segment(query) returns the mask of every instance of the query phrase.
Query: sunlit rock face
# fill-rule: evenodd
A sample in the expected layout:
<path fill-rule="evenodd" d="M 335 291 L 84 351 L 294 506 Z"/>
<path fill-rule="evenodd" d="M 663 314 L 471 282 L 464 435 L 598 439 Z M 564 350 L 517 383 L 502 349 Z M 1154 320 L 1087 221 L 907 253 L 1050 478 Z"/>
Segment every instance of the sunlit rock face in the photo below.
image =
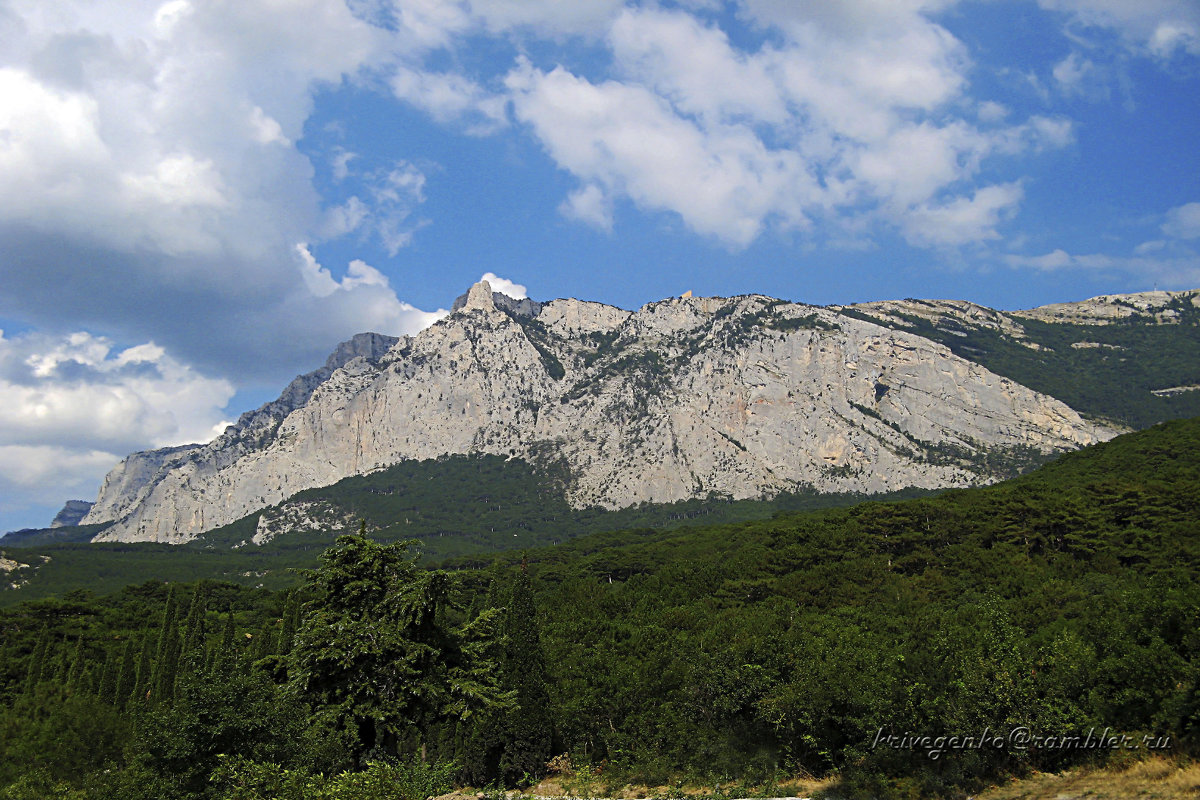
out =
<path fill-rule="evenodd" d="M 571 475 L 567 498 L 576 506 L 622 507 L 641 502 L 666 502 L 716 493 L 736 498 L 762 497 L 800 488 L 863 492 L 973 485 L 1001 477 L 982 457 L 1064 451 L 1110 438 L 1114 433 L 1084 420 L 1067 406 L 954 355 L 938 343 L 827 309 L 758 297 L 667 299 L 632 312 L 580 300 L 514 301 L 480 282 L 455 303 L 454 312 L 414 337 L 359 336 L 340 346 L 323 368 L 295 380 L 278 400 L 246 415 L 211 444 L 132 454 L 110 473 L 85 523 L 112 522 L 98 540 L 182 542 L 307 489 L 407 460 L 476 452 L 565 462 Z M 964 305 L 964 312 L 986 319 L 986 309 Z"/>

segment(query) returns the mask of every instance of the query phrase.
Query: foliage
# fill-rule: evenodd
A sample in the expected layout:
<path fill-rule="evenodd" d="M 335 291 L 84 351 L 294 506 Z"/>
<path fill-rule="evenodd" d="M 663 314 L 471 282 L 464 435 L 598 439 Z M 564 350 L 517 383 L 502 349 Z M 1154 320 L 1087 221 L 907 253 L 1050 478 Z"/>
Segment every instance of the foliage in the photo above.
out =
<path fill-rule="evenodd" d="M 717 496 L 668 504 L 645 504 L 615 511 L 598 508 L 572 509 L 562 493 L 569 477 L 551 457 L 536 466 L 521 459 L 479 455 L 404 462 L 371 474 L 344 479 L 331 486 L 301 491 L 292 501 L 327 502 L 343 518 L 368 520 L 371 537 L 385 543 L 420 537 L 423 563 L 466 558 L 477 564 L 481 553 L 549 545 L 590 533 L 628 528 L 672 528 L 703 523 L 768 518 L 779 511 L 850 505 L 867 497 L 857 494 L 784 493 L 770 500 L 733 500 Z M 291 533 L 260 546 L 251 543 L 260 513 L 210 532 L 186 546 L 143 543 L 74 543 L 2 550 L 20 562 L 35 565 L 20 590 L 0 590 L 0 607 L 84 588 L 100 593 L 114 592 L 131 583 L 150 580 L 188 583 L 207 578 L 279 591 L 300 584 L 299 569 L 315 567 L 319 555 L 344 531 L 341 525 Z M 917 489 L 889 496 L 894 497 L 921 494 Z"/>
<path fill-rule="evenodd" d="M 422 800 L 445 793 L 450 789 L 457 767 L 452 761 L 427 764 L 417 760 L 406 762 L 370 762 L 363 771 L 324 776 L 301 769 L 287 769 L 275 764 L 258 762 L 239 757 L 225 759 L 211 779 L 218 790 L 216 800 Z"/>
<path fill-rule="evenodd" d="M 175 622 L 167 624 L 169 587 L 155 581 L 100 598 L 82 592 L 0 610 L 0 792 L 12 797 L 148 798 L 396 796 L 405 769 L 459 775 L 478 753 L 475 732 L 491 730 L 496 777 L 508 743 L 535 743 L 511 748 L 505 782 L 546 753 L 570 753 L 576 775 L 565 778 L 589 793 L 627 779 L 675 786 L 679 780 L 760 783 L 797 774 L 841 776 L 837 791 L 849 797 L 955 797 L 1010 775 L 1105 760 L 1107 751 L 1003 746 L 939 751 L 879 744 L 881 737 L 975 736 L 1023 727 L 1045 734 L 1110 730 L 1134 739 L 1169 737 L 1176 756 L 1200 753 L 1200 528 L 1200 420 L 1175 421 L 1072 454 L 1008 483 L 897 502 L 875 502 L 705 527 L 608 531 L 529 551 L 525 570 L 514 554 L 466 562 L 455 572 L 424 571 L 402 547 L 345 536 L 296 593 L 276 593 L 223 583 L 174 586 Z M 146 686 L 168 654 L 157 644 L 173 631 L 182 643 L 173 698 L 106 699 L 106 672 L 117 669 L 116 685 Z M 545 708 L 547 717 L 525 736 L 521 708 Z M 282 643 L 291 617 L 291 653 Z"/>
<path fill-rule="evenodd" d="M 360 535 L 339 537 L 335 546 L 321 556 L 322 566 L 309 574 L 314 594 L 290 655 L 291 684 L 296 694 L 316 706 L 316 718 L 343 732 L 357 759 L 395 754 L 397 742 L 414 728 L 420 737 L 436 719 L 461 718 L 499 702 L 494 665 L 486 659 L 486 640 L 496 616 L 491 611 L 456 626 L 449 620 L 450 584 L 446 573 L 422 571 L 405 552 L 410 542 L 382 545 Z"/>

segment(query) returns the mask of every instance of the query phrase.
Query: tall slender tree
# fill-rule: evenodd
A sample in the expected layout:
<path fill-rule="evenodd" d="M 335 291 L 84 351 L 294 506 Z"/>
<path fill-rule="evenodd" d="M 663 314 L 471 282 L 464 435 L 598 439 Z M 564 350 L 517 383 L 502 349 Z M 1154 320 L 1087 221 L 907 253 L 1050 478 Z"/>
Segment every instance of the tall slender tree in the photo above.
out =
<path fill-rule="evenodd" d="M 26 691 L 30 694 L 43 679 L 45 673 L 47 653 L 50 637 L 48 627 L 43 627 L 30 658 L 26 679 Z"/>
<path fill-rule="evenodd" d="M 149 700 L 152 684 L 153 653 L 155 649 L 155 638 L 151 632 L 147 631 L 143 633 L 143 640 L 132 691 L 130 697 L 130 701 L 143 702 Z"/>
<path fill-rule="evenodd" d="M 113 703 L 120 708 L 124 708 L 133 692 L 137 677 L 134 645 L 134 641 L 132 637 L 126 640 L 122 655 L 114 693 Z"/>
<path fill-rule="evenodd" d="M 180 647 L 178 623 L 179 602 L 177 588 L 173 585 L 169 593 L 160 630 L 151 697 L 152 704 L 168 703 L 173 699 L 179 661 Z"/>
<path fill-rule="evenodd" d="M 551 755 L 552 739 L 552 723 L 549 711 L 549 698 L 546 686 L 546 671 L 531 581 L 524 558 L 514 580 L 507 618 L 507 637 L 504 662 L 504 687 L 514 692 L 515 708 L 506 716 L 505 741 L 500 767 L 506 782 L 514 782 L 527 777 L 541 776 Z"/>
<path fill-rule="evenodd" d="M 195 671 L 201 668 L 204 658 L 205 626 L 205 616 L 207 608 L 208 584 L 202 580 L 194 589 L 184 627 L 184 631 L 181 647 L 181 662 L 184 667 L 190 670 Z"/>

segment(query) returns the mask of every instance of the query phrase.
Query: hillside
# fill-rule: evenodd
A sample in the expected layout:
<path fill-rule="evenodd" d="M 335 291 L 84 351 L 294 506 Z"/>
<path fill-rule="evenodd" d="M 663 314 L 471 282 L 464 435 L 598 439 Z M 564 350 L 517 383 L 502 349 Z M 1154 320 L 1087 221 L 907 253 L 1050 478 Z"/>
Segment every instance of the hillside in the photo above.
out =
<path fill-rule="evenodd" d="M 734 500 L 717 496 L 668 504 L 644 504 L 624 509 L 572 508 L 562 495 L 562 473 L 538 468 L 519 459 L 463 455 L 423 461 L 407 461 L 369 475 L 346 478 L 331 486 L 304 490 L 286 501 L 199 536 L 182 548 L 150 543 L 88 543 L 102 526 L 65 527 L 12 533 L 0 540 L 0 553 L 8 553 L 15 564 L 9 581 L 0 585 L 0 606 L 85 589 L 95 592 L 115 591 L 128 584 L 149 580 L 192 581 L 208 578 L 280 590 L 300 581 L 295 569 L 314 567 L 320 552 L 340 534 L 355 532 L 363 519 L 372 537 L 380 541 L 422 539 L 422 557 L 427 564 L 451 557 L 549 545 L 591 533 L 626 528 L 663 528 L 767 518 L 782 511 L 851 505 L 867 498 L 856 494 L 783 493 L 770 500 Z M 915 496 L 923 492 L 910 490 L 887 496 Z"/>
<path fill-rule="evenodd" d="M 1086 416 L 1125 428 L 1142 428 L 1166 420 L 1200 415 L 1200 291 L 1103 296 L 1076 303 L 1064 303 L 1022 311 L 1002 312 L 959 301 L 910 300 L 861 304 L 842 308 L 842 312 L 937 341 L 958 355 L 1038 391 L 1057 398 Z"/>

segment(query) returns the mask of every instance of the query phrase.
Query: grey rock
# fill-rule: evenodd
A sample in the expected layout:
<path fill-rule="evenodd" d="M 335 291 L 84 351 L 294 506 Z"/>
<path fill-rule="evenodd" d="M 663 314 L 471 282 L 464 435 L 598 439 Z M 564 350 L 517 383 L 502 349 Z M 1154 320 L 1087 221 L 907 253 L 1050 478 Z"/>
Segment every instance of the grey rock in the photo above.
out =
<path fill-rule="evenodd" d="M 51 523 L 50 528 L 77 526 L 93 506 L 92 502 L 80 500 L 68 500 L 63 507 L 56 515 Z"/>
<path fill-rule="evenodd" d="M 997 479 L 980 461 L 995 450 L 1063 451 L 1110 438 L 1115 432 L 1083 420 L 1067 406 L 965 360 L 930 340 L 823 308 L 752 295 L 732 298 L 672 297 L 632 312 L 569 298 L 514 308 L 483 282 L 472 287 L 452 314 L 413 337 L 356 339 L 340 347 L 324 368 L 294 381 L 277 401 L 252 412 L 208 445 L 131 455 L 109 475 L 86 522 L 112 522 L 98 540 L 180 542 L 286 499 L 296 492 L 401 462 L 469 452 L 566 462 L 572 477 L 566 498 L 575 506 L 623 507 L 645 501 L 666 502 L 715 493 L 735 498 L 763 497 L 798 488 L 865 492 L 972 485 Z M 265 539 L 295 522 L 274 513 L 259 532 Z M 322 508 L 297 509 L 304 525 L 321 517 Z M 987 318 L 988 310 L 966 304 L 956 312 Z"/>

